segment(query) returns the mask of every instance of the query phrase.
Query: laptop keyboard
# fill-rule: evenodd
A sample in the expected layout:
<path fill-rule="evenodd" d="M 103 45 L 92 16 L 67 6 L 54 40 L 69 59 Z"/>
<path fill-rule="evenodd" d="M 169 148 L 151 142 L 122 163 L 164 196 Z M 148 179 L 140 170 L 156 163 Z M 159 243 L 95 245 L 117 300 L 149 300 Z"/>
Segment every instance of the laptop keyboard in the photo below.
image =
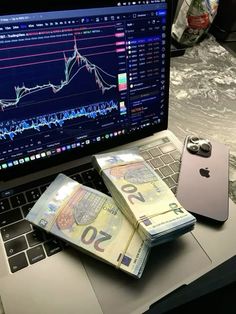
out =
<path fill-rule="evenodd" d="M 51 256 L 65 249 L 66 244 L 55 237 L 33 226 L 24 219 L 34 204 L 50 183 L 56 176 L 51 176 L 17 187 L 14 191 L 14 195 L 12 190 L 3 192 L 0 201 L 0 230 L 11 273 L 14 273 L 30 265 L 34 264 Z M 180 153 L 167 137 L 140 148 L 140 153 L 143 157 L 164 181 L 175 194 L 180 166 Z M 109 194 L 106 187 L 97 172 L 92 168 L 91 163 L 63 172 L 73 179 L 83 184 Z"/>
<path fill-rule="evenodd" d="M 170 140 L 167 136 L 157 141 L 159 142 L 157 143 L 154 142 L 145 146 L 140 148 L 140 153 L 146 161 L 157 173 L 168 186 L 174 194 L 176 194 L 176 190 L 178 179 L 180 167 L 180 161 L 181 155 L 174 144 Z"/>

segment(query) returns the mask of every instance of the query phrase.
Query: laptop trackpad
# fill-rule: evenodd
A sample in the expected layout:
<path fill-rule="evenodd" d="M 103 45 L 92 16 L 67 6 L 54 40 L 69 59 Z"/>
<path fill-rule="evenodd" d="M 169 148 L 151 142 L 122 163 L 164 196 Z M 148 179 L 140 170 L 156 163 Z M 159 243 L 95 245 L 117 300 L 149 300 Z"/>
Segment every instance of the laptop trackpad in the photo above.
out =
<path fill-rule="evenodd" d="M 190 232 L 169 243 L 154 248 L 153 247 L 141 279 L 136 279 L 120 271 L 115 269 L 108 265 L 86 256 L 83 257 L 83 263 L 96 295 L 104 313 L 112 314 L 125 313 L 139 313 L 148 309 L 150 305 L 183 284 L 188 283 L 187 279 L 211 265 L 211 261 Z"/>

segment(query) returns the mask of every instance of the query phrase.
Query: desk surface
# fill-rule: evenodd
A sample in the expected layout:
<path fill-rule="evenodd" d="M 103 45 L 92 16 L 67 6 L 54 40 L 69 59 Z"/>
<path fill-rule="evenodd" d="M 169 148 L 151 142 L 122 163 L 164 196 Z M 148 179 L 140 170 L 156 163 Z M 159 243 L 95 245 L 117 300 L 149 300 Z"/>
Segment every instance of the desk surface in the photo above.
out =
<path fill-rule="evenodd" d="M 230 197 L 236 204 L 236 103 L 236 58 L 229 52 L 215 41 L 214 37 L 211 36 L 198 45 L 187 49 L 184 56 L 173 58 L 171 60 L 170 87 L 169 129 L 179 138 L 182 142 L 188 133 L 196 135 L 205 136 L 219 141 L 229 146 L 230 150 Z"/>

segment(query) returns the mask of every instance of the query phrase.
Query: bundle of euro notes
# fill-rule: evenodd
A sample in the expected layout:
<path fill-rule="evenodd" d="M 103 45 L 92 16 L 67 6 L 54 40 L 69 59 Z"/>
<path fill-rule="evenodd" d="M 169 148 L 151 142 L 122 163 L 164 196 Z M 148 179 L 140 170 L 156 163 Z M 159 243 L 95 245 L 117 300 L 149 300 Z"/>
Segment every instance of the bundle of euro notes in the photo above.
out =
<path fill-rule="evenodd" d="M 140 278 L 144 269 L 150 249 L 142 239 L 137 231 L 117 207 L 112 198 L 100 192 L 86 186 L 82 185 L 63 174 L 59 174 L 37 201 L 28 214 L 26 218 L 28 221 L 65 241 L 86 253 L 118 268 L 135 277 Z"/>
<path fill-rule="evenodd" d="M 114 201 L 124 214 L 137 230 L 148 246 L 154 246 L 173 239 L 183 234 L 192 230 L 196 221 L 195 217 L 183 208 L 167 185 L 139 154 L 137 150 L 127 150 L 95 155 L 92 158 L 93 165 L 102 177 L 105 184 L 112 196 Z"/>

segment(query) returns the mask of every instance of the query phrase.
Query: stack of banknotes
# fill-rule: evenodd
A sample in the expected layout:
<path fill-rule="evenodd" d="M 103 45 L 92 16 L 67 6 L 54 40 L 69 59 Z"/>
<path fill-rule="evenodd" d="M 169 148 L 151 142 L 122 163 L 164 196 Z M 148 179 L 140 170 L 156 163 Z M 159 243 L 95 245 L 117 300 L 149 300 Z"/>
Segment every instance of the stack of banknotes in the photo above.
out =
<path fill-rule="evenodd" d="M 143 272 L 150 249 L 134 227 L 116 205 L 111 197 L 93 189 L 82 185 L 63 174 L 59 174 L 42 195 L 32 208 L 26 218 L 31 223 L 49 232 L 66 241 L 73 246 L 92 256 L 112 265 L 121 270 L 139 279 Z"/>
<path fill-rule="evenodd" d="M 95 155 L 92 158 L 93 165 L 101 175 L 105 184 L 112 196 L 116 204 L 132 224 L 137 231 L 148 246 L 154 246 L 171 240 L 183 234 L 192 230 L 196 221 L 195 217 L 181 206 L 173 193 L 166 184 L 139 154 L 137 150 L 127 150 Z"/>

